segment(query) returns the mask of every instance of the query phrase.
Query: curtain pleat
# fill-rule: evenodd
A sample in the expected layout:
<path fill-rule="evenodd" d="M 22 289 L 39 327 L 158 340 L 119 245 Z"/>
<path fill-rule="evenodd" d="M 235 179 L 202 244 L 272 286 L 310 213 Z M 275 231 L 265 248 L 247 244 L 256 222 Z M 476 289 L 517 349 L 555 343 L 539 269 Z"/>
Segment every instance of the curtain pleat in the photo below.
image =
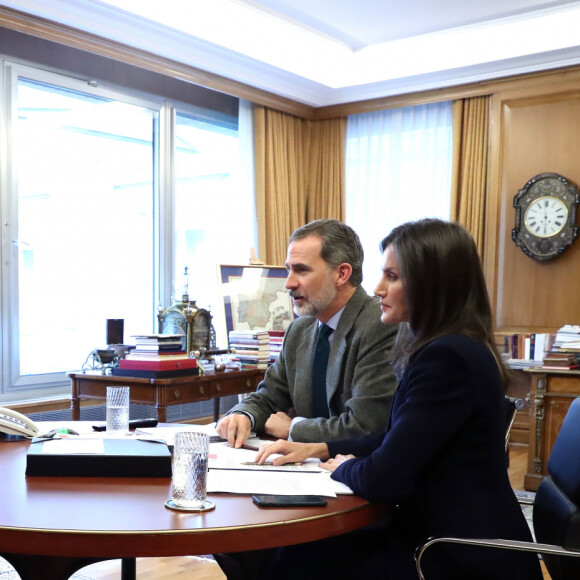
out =
<path fill-rule="evenodd" d="M 288 240 L 291 233 L 298 227 L 314 219 L 325 217 L 344 219 L 344 157 L 346 134 L 346 119 L 336 119 L 320 121 L 307 121 L 291 115 L 254 105 L 256 209 L 258 222 L 259 258 L 267 264 L 276 265 L 285 263 Z"/>
<path fill-rule="evenodd" d="M 452 199 L 451 218 L 462 224 L 472 233 L 481 257 L 483 257 L 485 222 L 485 208 L 487 188 L 487 171 L 488 161 L 490 96 L 481 96 L 454 102 L 453 109 L 454 142 L 453 165 Z"/>

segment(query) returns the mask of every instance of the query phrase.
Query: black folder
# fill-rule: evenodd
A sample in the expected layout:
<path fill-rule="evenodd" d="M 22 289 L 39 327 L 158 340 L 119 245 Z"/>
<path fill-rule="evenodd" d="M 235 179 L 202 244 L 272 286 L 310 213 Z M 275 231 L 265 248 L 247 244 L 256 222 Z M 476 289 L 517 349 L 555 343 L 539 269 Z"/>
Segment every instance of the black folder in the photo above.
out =
<path fill-rule="evenodd" d="M 172 370 L 156 370 L 129 369 L 114 367 L 111 371 L 112 376 L 118 376 L 138 378 L 146 378 L 157 379 L 193 376 L 199 376 L 199 368 L 178 369 Z"/>
<path fill-rule="evenodd" d="M 46 440 L 40 439 L 32 439 L 27 456 L 26 476 L 97 477 L 171 477 L 172 473 L 170 451 L 165 443 L 140 440 L 132 438 L 122 439 L 103 439 L 104 445 L 104 454 L 79 454 L 55 453 L 45 454 L 42 450 Z M 66 446 L 68 439 L 56 440 L 55 444 Z"/>

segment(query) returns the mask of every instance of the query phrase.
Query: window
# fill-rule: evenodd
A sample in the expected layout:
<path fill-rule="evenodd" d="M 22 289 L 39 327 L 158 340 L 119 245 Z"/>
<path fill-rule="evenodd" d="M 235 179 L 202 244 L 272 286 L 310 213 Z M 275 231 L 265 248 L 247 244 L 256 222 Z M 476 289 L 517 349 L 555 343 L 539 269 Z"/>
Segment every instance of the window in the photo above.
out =
<path fill-rule="evenodd" d="M 11 400 L 37 396 L 48 387 L 51 394 L 69 393 L 70 387 L 65 372 L 80 369 L 93 349 L 105 347 L 107 318 L 123 318 L 125 343 L 132 334 L 157 331 L 157 307 L 170 305 L 172 298 L 181 297 L 183 267 L 190 268 L 189 294 L 203 308 L 213 307 L 219 317 L 218 263 L 247 261 L 254 238 L 253 192 L 239 187 L 240 151 L 237 119 L 152 95 L 104 87 L 17 64 L 6 63 L 2 95 L 6 104 L 0 122 L 6 129 L 2 161 L 2 223 L 7 225 L 2 241 L 2 358 L 3 362 L 1 398 Z M 240 223 L 244 223 L 243 234 L 238 233 Z"/>
<path fill-rule="evenodd" d="M 243 188 L 241 174 L 243 168 L 238 131 L 227 126 L 216 126 L 179 111 L 176 118 L 175 139 L 175 166 L 176 188 L 174 219 L 175 279 L 181 284 L 184 267 L 189 267 L 188 288 L 191 299 L 195 299 L 198 305 L 210 309 L 220 345 L 227 346 L 225 318 L 219 284 L 218 265 L 227 263 L 248 264 L 252 247 L 256 247 L 255 211 L 252 191 Z M 183 284 L 174 289 L 175 298 L 182 297 Z M 252 120 L 243 115 L 240 122 Z M 243 111 L 251 110 L 251 106 L 246 106 Z"/>
<path fill-rule="evenodd" d="M 346 221 L 359 235 L 365 251 L 365 259 L 363 269 L 365 290 L 372 294 L 379 276 L 380 254 L 379 243 L 394 227 L 407 221 L 428 217 L 450 218 L 452 158 L 452 102 L 444 102 L 349 116 L 347 128 L 346 191 Z"/>
<path fill-rule="evenodd" d="M 11 273 L 18 285 L 17 317 L 13 319 L 19 335 L 19 375 L 34 375 L 61 372 L 79 367 L 92 349 L 104 343 L 106 318 L 124 318 L 127 330 L 135 332 L 140 328 L 149 328 L 153 305 L 154 239 L 153 220 L 156 189 L 154 158 L 158 137 L 158 112 L 144 107 L 19 77 L 17 88 L 17 119 L 13 131 L 17 226 L 14 252 L 18 254 L 17 269 Z"/>

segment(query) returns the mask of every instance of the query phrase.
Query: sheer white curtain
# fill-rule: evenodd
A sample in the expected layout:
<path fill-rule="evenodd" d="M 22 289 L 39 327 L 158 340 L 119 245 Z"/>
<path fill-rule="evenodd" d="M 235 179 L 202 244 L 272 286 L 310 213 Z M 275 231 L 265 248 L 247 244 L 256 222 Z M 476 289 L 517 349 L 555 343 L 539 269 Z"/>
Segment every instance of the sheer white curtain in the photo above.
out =
<path fill-rule="evenodd" d="M 349 116 L 347 127 L 346 174 L 346 222 L 359 234 L 365 251 L 364 276 L 363 287 L 372 294 L 380 273 L 380 259 L 379 242 L 396 226 L 404 222 L 425 217 L 439 217 L 448 220 L 450 215 L 452 160 L 452 102 L 430 104 Z"/>

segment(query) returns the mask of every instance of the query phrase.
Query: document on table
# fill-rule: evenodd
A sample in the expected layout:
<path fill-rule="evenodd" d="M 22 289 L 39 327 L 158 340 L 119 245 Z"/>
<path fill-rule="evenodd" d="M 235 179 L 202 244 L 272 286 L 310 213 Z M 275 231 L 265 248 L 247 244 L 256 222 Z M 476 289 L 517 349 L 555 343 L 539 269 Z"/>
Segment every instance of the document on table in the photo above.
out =
<path fill-rule="evenodd" d="M 214 423 L 204 425 L 190 424 L 183 424 L 178 427 L 166 427 L 140 428 L 135 430 L 135 434 L 138 436 L 144 436 L 150 438 L 161 439 L 165 441 L 168 446 L 172 447 L 174 443 L 174 438 L 176 433 L 185 431 L 190 432 L 198 432 L 206 434 L 213 438 L 217 438 L 216 423 Z"/>
<path fill-rule="evenodd" d="M 307 495 L 318 495 L 328 497 L 337 497 L 329 478 L 325 473 L 300 474 L 295 472 L 240 471 L 236 471 L 234 476 L 232 471 L 219 469 L 210 469 L 207 478 L 207 491 L 211 493 L 220 492 L 243 494 Z"/>
<path fill-rule="evenodd" d="M 341 482 L 335 480 L 331 478 L 331 472 L 325 471 L 322 473 L 327 476 L 331 487 L 336 494 L 337 495 L 354 495 L 354 493 L 351 488 L 350 488 L 345 484 Z"/>
<path fill-rule="evenodd" d="M 352 494 L 351 490 L 345 485 L 331 479 L 330 472 L 319 467 L 320 459 L 312 458 L 299 465 L 272 466 L 243 465 L 243 463 L 254 461 L 257 452 L 252 450 L 231 448 L 225 443 L 214 443 L 210 445 L 208 480 L 207 487 L 208 492 L 220 492 L 244 494 L 252 494 L 259 493 L 285 495 L 320 495 L 328 497 L 334 497 L 338 494 Z"/>
<path fill-rule="evenodd" d="M 257 453 L 256 450 L 229 447 L 229 445 L 225 442 L 210 444 L 208 468 L 212 469 L 227 470 L 258 471 L 263 472 L 295 472 L 318 473 L 323 470 L 317 464 L 321 461 L 317 459 L 309 459 L 303 463 L 299 464 L 291 464 L 279 466 L 271 465 L 272 460 L 281 455 L 272 455 L 268 460 L 270 464 L 258 465 L 254 464 Z M 249 439 L 247 443 L 253 443 L 258 448 L 264 441 L 258 439 L 254 440 Z"/>

